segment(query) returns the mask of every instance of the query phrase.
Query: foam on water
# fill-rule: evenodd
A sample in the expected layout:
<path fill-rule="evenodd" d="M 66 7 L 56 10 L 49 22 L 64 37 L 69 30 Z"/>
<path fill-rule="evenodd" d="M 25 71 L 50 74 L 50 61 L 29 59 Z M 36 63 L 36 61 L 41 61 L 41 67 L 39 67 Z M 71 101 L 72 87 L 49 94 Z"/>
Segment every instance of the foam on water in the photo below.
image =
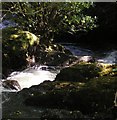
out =
<path fill-rule="evenodd" d="M 117 62 L 117 51 L 110 51 L 112 52 L 108 52 L 105 57 L 101 58 L 97 60 L 99 62 L 112 64 L 116 64 Z"/>
<path fill-rule="evenodd" d="M 9 77 L 8 76 L 7 80 L 14 80 L 18 81 L 19 85 L 20 83 L 21 89 L 26 88 L 28 88 L 32 86 L 33 85 L 37 85 L 41 83 L 46 80 L 54 81 L 52 80 L 54 80 L 56 76 L 59 71 L 60 70 L 52 70 L 48 69 L 53 67 L 44 66 L 40 66 L 35 68 L 33 67 L 28 68 L 21 72 L 15 72 L 11 73 Z"/>

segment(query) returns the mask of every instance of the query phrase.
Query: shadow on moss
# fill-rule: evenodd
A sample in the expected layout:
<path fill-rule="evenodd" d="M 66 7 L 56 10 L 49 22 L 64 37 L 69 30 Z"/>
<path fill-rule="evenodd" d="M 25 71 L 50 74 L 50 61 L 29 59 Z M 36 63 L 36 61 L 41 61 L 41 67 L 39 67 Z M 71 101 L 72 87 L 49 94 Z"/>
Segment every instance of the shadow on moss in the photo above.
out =
<path fill-rule="evenodd" d="M 58 81 L 62 81 L 60 80 L 67 81 L 72 81 L 77 82 L 75 81 L 80 82 L 88 82 L 91 78 L 98 77 L 99 77 L 99 72 L 102 70 L 98 67 L 97 67 L 95 63 L 93 64 L 78 64 L 68 68 L 62 69 L 60 73 L 57 75 L 55 80 Z"/>
<path fill-rule="evenodd" d="M 77 82 L 66 82 L 66 84 L 65 86 L 65 82 L 50 82 L 49 86 L 50 85 L 51 87 L 51 83 L 54 84 L 52 89 L 43 93 L 44 94 L 37 94 L 25 100 L 25 104 L 27 105 L 51 108 L 63 109 L 74 110 L 78 110 L 82 112 L 84 114 L 93 114 L 97 112 L 99 113 L 101 112 L 105 113 L 110 112 L 113 105 L 114 105 L 114 101 L 115 93 L 117 86 L 117 78 L 115 77 L 109 77 L 109 79 L 107 76 L 103 77 L 95 78 L 86 83 L 82 85 L 81 85 Z M 45 84 L 47 83 L 42 83 Z M 63 85 L 64 83 L 64 87 Z"/>

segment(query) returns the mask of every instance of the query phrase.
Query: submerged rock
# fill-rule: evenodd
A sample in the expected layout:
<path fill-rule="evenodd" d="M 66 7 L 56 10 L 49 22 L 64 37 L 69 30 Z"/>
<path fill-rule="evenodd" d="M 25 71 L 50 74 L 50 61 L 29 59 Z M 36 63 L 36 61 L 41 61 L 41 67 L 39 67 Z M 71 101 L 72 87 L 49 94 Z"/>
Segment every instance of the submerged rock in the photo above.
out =
<path fill-rule="evenodd" d="M 2 86 L 5 88 L 19 91 L 21 90 L 21 86 L 19 85 L 18 81 L 14 80 L 4 80 L 6 81 L 2 81 Z"/>

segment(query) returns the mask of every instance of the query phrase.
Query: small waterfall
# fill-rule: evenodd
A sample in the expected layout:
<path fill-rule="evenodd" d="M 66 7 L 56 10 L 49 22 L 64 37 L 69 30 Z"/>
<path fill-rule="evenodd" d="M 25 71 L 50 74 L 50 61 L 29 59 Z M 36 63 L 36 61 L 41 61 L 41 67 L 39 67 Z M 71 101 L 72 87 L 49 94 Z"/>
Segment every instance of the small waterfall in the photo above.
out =
<path fill-rule="evenodd" d="M 33 85 L 37 85 L 41 83 L 46 80 L 48 80 L 53 81 L 58 73 L 59 73 L 59 71 L 57 68 L 56 70 L 54 66 L 46 66 L 42 65 L 40 66 L 34 66 L 26 69 L 20 72 L 18 71 L 12 72 L 7 79 L 8 80 L 14 80 L 18 81 L 18 82 L 21 87 L 21 89 L 26 88 L 28 88 L 32 86 Z M 3 89 L 3 91 L 6 91 L 6 89 Z"/>
<path fill-rule="evenodd" d="M 116 50 L 114 51 L 108 52 L 105 57 L 101 58 L 97 60 L 99 62 L 112 64 L 116 64 L 117 62 L 117 51 Z"/>

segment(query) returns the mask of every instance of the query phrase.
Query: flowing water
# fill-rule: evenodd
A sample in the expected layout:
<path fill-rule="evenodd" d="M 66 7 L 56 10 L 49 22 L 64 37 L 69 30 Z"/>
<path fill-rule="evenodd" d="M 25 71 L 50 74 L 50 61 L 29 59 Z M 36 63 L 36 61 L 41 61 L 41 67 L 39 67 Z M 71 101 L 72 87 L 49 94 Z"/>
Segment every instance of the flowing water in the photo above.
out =
<path fill-rule="evenodd" d="M 100 62 L 113 64 L 117 64 L 117 51 L 115 50 L 111 51 L 110 51 L 106 53 L 105 57 L 100 58 L 96 61 Z"/>
<path fill-rule="evenodd" d="M 15 94 L 13 93 L 17 91 L 10 90 L 3 88 L 2 87 L 3 94 L 4 92 L 2 101 L 3 105 L 3 109 L 2 107 L 3 114 L 6 118 L 7 114 L 9 118 L 9 114 L 10 116 L 14 117 L 14 111 L 20 111 L 21 111 L 21 115 L 20 113 L 19 118 L 35 118 L 35 117 L 39 119 L 39 117 L 47 113 L 44 113 L 48 111 L 52 113 L 50 114 L 55 114 L 59 116 L 60 117 L 64 117 L 68 116 L 64 114 L 64 112 L 69 115 L 69 111 L 63 110 L 63 112 L 62 114 L 62 110 L 56 109 L 50 109 L 50 110 L 47 108 L 43 109 L 36 107 L 29 106 L 25 106 L 22 101 L 23 98 L 18 98 L 18 94 L 17 96 L 15 95 L 11 100 L 9 96 L 10 95 Z M 21 89 L 26 88 L 28 88 L 32 86 L 33 85 L 37 85 L 41 83 L 46 80 L 48 80 L 53 81 L 58 73 L 60 72 L 60 69 L 58 69 L 54 66 L 46 66 L 43 65 L 39 66 L 34 66 L 26 69 L 20 72 L 21 71 L 15 71 L 11 73 L 7 79 L 8 80 L 17 80 L 19 83 L 21 87 Z M 102 53 L 104 55 L 99 56 L 96 56 L 96 60 L 99 62 L 110 63 L 115 64 L 117 61 L 117 51 L 111 51 Z M 77 46 L 75 46 L 71 44 L 66 44 L 65 47 L 71 51 L 75 56 L 94 55 L 95 57 L 95 52 L 90 51 L 92 50 L 82 48 Z M 20 101 L 17 101 L 17 99 L 20 99 Z M 20 112 L 18 112 L 19 115 Z M 77 116 L 77 113 L 76 114 Z M 68 117 L 69 119 L 69 116 Z"/>
<path fill-rule="evenodd" d="M 34 85 L 37 85 L 41 83 L 46 80 L 48 80 L 53 81 L 58 73 L 60 72 L 60 69 L 58 69 L 54 66 L 47 66 L 41 65 L 39 66 L 34 66 L 26 69 L 22 71 L 15 71 L 11 73 L 7 79 L 8 80 L 17 80 L 21 87 L 21 89 L 26 88 L 28 88 Z M 71 43 L 65 44 L 67 43 L 61 45 L 64 45 L 66 49 L 70 50 L 71 51 L 73 55 L 78 56 L 94 56 L 98 62 L 106 63 L 110 63 L 113 64 L 117 63 L 117 50 L 114 50 L 106 52 L 94 52 L 91 50 L 77 46 L 77 45 Z M 18 102 L 17 104 L 17 99 L 16 101 L 14 97 L 14 102 L 12 102 L 12 105 L 8 104 L 6 106 L 2 106 L 4 107 L 3 112 L 5 115 L 5 112 L 12 114 L 10 111 L 12 109 L 12 111 L 15 111 L 19 106 L 19 110 L 20 108 L 24 111 L 22 111 L 22 116 L 25 117 L 38 117 L 42 112 L 42 111 L 39 107 L 37 110 L 37 108 L 21 106 Z M 11 94 L 17 91 L 14 90 L 6 89 L 2 87 L 1 82 L 0 80 L 0 91 L 1 91 L 6 94 L 3 94 L 3 99 L 2 103 L 8 102 L 10 98 L 7 95 L 8 92 L 8 94 L 11 93 Z M 8 21 L 4 21 L 1 25 L 0 23 L 0 29 L 2 29 L 9 26 L 14 26 L 15 24 Z M 0 111 L 2 107 L 0 104 Z M 60 115 L 60 111 L 56 113 L 58 114 L 59 113 Z M 0 93 L 0 99 L 2 95 Z M 11 109 L 7 109 L 11 107 L 12 107 Z"/>
<path fill-rule="evenodd" d="M 59 69 L 55 69 L 55 67 L 53 66 L 47 66 L 42 65 L 38 66 L 34 66 L 26 69 L 20 72 L 17 71 L 16 73 L 16 71 L 11 73 L 7 79 L 8 80 L 14 80 L 18 81 L 19 85 L 20 83 L 21 89 L 26 88 L 28 88 L 32 86 L 33 85 L 37 85 L 41 83 L 46 80 L 48 80 L 53 81 L 58 73 L 59 73 Z M 9 90 L 3 89 L 3 91 L 12 91 L 12 92 L 16 90 Z"/>
<path fill-rule="evenodd" d="M 47 66 L 42 65 L 38 66 L 34 66 L 26 69 L 20 72 L 19 71 L 15 71 L 11 73 L 7 79 L 8 80 L 14 80 L 18 81 L 19 85 L 20 83 L 21 89 L 26 88 L 28 88 L 32 86 L 33 85 L 37 85 L 43 82 L 43 81 L 48 80 L 52 81 L 54 80 L 56 76 L 60 71 L 58 68 L 57 70 L 55 66 Z M 116 50 L 100 53 L 104 55 L 100 56 L 97 56 L 95 55 L 96 53 L 88 49 L 82 48 L 77 46 L 73 44 L 69 44 L 71 43 L 67 44 L 61 44 L 65 46 L 65 48 L 71 51 L 73 55 L 78 56 L 95 56 L 95 57 L 98 62 L 105 63 L 109 63 L 113 64 L 117 63 L 117 52 Z M 8 92 L 10 91 L 14 92 L 14 90 L 7 90 L 9 89 L 2 88 L 4 92 L 5 91 L 9 91 Z"/>
<path fill-rule="evenodd" d="M 116 64 L 117 62 L 117 50 L 105 51 L 107 52 L 103 51 L 97 51 L 93 52 L 92 50 L 85 48 L 83 48 L 74 44 L 70 43 L 66 44 L 66 43 L 61 44 L 64 45 L 66 49 L 70 50 L 71 51 L 73 55 L 78 56 L 94 56 L 96 60 L 97 61 L 103 63 Z"/>
<path fill-rule="evenodd" d="M 71 51 L 73 55 L 78 56 L 92 55 L 94 54 L 93 51 L 92 51 L 88 49 L 86 49 L 76 45 L 77 44 L 69 43 L 62 43 L 63 46 L 67 49 Z"/>

